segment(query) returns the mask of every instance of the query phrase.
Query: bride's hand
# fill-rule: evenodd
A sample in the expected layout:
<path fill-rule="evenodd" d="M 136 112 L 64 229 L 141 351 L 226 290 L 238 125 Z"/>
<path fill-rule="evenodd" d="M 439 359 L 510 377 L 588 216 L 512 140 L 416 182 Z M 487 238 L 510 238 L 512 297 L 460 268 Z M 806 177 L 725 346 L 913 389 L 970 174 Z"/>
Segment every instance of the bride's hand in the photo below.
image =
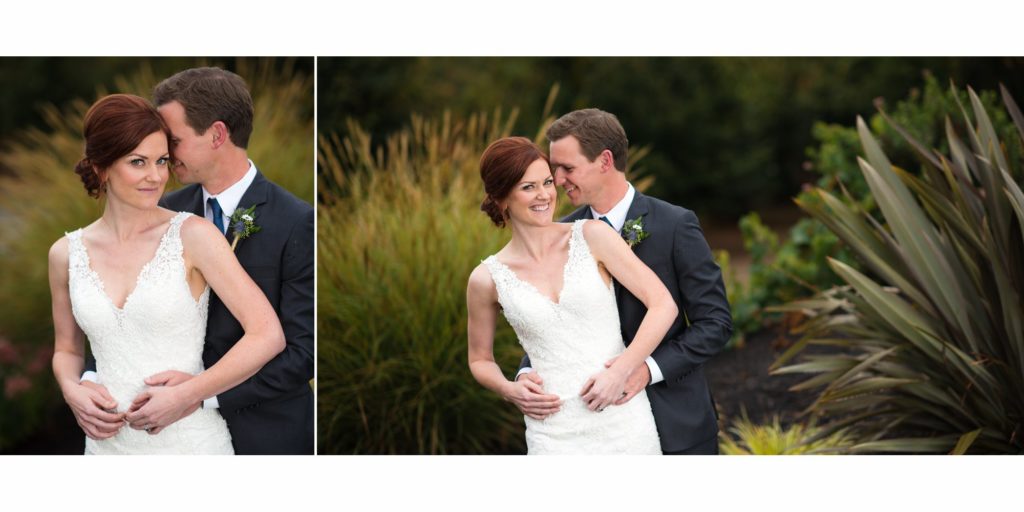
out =
<path fill-rule="evenodd" d="M 543 389 L 543 381 L 535 371 L 519 376 L 515 382 L 508 382 L 501 396 L 507 401 L 514 403 L 525 415 L 537 420 L 543 420 L 548 416 L 555 413 L 560 409 L 561 401 L 558 395 L 546 394 Z"/>
<path fill-rule="evenodd" d="M 625 385 L 630 372 L 625 372 L 614 366 L 594 375 L 589 378 L 579 393 L 590 410 L 600 412 L 608 406 L 613 404 L 625 394 Z"/>
<path fill-rule="evenodd" d="M 184 417 L 190 415 L 199 408 L 201 402 L 190 400 L 179 386 L 161 386 L 147 388 L 134 399 L 129 409 L 126 419 L 132 428 L 138 430 L 145 430 L 152 435 L 160 433 L 163 429 Z"/>
<path fill-rule="evenodd" d="M 64 399 L 71 409 L 79 425 L 88 437 L 94 440 L 100 440 L 110 438 L 117 434 L 124 425 L 124 414 L 112 412 L 116 410 L 117 404 L 104 386 L 87 380 L 76 385 L 70 386 L 63 393 Z"/>

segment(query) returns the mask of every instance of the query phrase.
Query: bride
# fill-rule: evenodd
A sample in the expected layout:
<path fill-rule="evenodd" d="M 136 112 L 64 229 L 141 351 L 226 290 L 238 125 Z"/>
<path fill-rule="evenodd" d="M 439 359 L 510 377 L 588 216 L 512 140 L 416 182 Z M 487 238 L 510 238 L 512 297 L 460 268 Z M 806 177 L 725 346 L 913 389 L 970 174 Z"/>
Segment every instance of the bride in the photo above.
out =
<path fill-rule="evenodd" d="M 90 196 L 106 198 L 103 215 L 90 225 L 61 237 L 49 251 L 49 271 L 55 334 L 54 373 L 67 403 L 73 408 L 84 408 L 93 403 L 102 405 L 106 430 L 84 425 L 87 454 L 126 453 L 234 453 L 226 423 L 216 410 L 198 409 L 193 404 L 175 412 L 184 417 L 175 423 L 169 415 L 149 418 L 150 424 L 125 429 L 130 404 L 135 402 L 197 404 L 244 381 L 284 348 L 283 331 L 271 305 L 236 260 L 224 236 L 209 222 L 185 212 L 176 213 L 157 206 L 169 176 L 169 131 L 155 108 L 142 97 L 118 94 L 102 98 L 89 109 L 84 121 L 85 157 L 75 168 Z M 245 329 L 245 335 L 219 362 L 204 372 L 202 358 L 209 297 L 211 286 Z M 80 384 L 86 337 L 95 357 L 99 376 L 109 395 Z M 199 375 L 176 386 L 146 388 L 143 381 L 149 375 L 171 369 Z"/>
<path fill-rule="evenodd" d="M 503 312 L 538 373 L 545 376 L 544 389 L 560 398 L 560 411 L 542 420 L 526 416 L 526 438 L 529 454 L 662 454 L 659 439 L 648 399 L 644 391 L 622 405 L 613 405 L 624 393 L 627 378 L 657 346 L 678 314 L 677 306 L 657 276 L 637 258 L 615 230 L 600 220 L 583 220 L 570 224 L 552 222 L 557 195 L 548 159 L 536 145 L 523 137 L 509 137 L 493 142 L 481 157 L 480 171 L 487 196 L 481 207 L 498 227 L 510 225 L 513 238 L 496 254 L 489 257 L 470 274 L 467 292 L 468 311 L 469 366 L 476 381 L 511 401 L 535 384 L 525 379 L 516 383 L 505 378 L 493 358 L 493 340 L 499 309 Z M 648 311 L 634 339 L 626 347 L 622 339 L 611 277 L 642 301 Z M 614 363 L 605 369 L 605 362 L 614 358 Z"/>

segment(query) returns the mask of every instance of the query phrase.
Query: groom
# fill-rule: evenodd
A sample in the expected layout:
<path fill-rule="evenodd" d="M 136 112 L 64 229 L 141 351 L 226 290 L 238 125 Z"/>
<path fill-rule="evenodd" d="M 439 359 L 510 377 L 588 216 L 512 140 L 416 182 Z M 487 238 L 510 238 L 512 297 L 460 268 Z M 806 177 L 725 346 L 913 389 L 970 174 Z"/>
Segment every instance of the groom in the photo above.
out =
<path fill-rule="evenodd" d="M 154 91 L 154 102 L 172 134 L 171 149 L 176 177 L 187 186 L 164 197 L 160 205 L 174 211 L 188 211 L 212 221 L 231 242 L 235 236 L 230 220 L 234 213 L 255 206 L 253 217 L 261 230 L 239 241 L 234 251 L 240 263 L 270 301 L 280 319 L 286 338 L 286 348 L 247 381 L 200 404 L 175 404 L 167 410 L 183 410 L 181 418 L 201 407 L 218 409 L 227 422 L 236 454 L 313 454 L 314 397 L 310 386 L 314 368 L 313 315 L 314 251 L 313 208 L 263 176 L 246 154 L 253 121 L 253 103 L 245 82 L 237 74 L 209 67 L 185 70 L 159 83 Z M 211 294 L 203 359 L 207 369 L 218 361 L 244 334 L 240 324 L 215 294 Z M 166 371 L 147 378 L 146 385 L 178 385 L 193 376 L 182 372 Z M 141 428 L 148 423 L 146 416 L 160 412 L 138 402 L 133 403 L 127 418 L 133 428 Z"/>
<path fill-rule="evenodd" d="M 719 267 L 714 261 L 695 214 L 691 211 L 639 193 L 625 178 L 628 142 L 624 129 L 613 114 L 591 108 L 568 113 L 554 122 L 545 133 L 550 145 L 550 160 L 557 184 L 565 190 L 574 206 L 583 206 L 562 220 L 566 223 L 581 219 L 601 219 L 622 233 L 627 222 L 632 226 L 639 222 L 642 240 L 632 247 L 636 255 L 655 272 L 671 293 L 681 313 L 651 357 L 628 378 L 625 396 L 617 403 L 624 403 L 646 387 L 665 454 L 717 454 L 717 415 L 702 365 L 721 350 L 731 336 L 731 316 Z M 537 417 L 556 413 L 557 407 L 542 390 L 542 378 L 531 370 L 528 357 L 524 357 L 517 380 L 529 379 L 540 392 L 515 403 L 525 414 Z M 642 303 L 628 291 L 617 285 L 615 291 L 623 338 L 627 344 L 633 339 L 646 312 Z"/>

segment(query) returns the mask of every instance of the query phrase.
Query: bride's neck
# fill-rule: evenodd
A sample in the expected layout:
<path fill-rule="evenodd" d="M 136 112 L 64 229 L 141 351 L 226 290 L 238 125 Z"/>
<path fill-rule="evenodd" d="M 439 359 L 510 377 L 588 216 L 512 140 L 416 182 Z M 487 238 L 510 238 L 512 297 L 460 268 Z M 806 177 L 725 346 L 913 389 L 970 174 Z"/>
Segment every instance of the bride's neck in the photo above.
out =
<path fill-rule="evenodd" d="M 100 221 L 111 229 L 117 240 L 124 241 L 151 227 L 160 215 L 159 207 L 143 209 L 114 201 L 107 200 Z"/>
<path fill-rule="evenodd" d="M 556 239 L 561 235 L 561 231 L 556 223 L 546 226 L 512 226 L 512 239 L 510 243 L 514 249 L 529 258 L 538 261 L 544 260 L 549 253 Z"/>

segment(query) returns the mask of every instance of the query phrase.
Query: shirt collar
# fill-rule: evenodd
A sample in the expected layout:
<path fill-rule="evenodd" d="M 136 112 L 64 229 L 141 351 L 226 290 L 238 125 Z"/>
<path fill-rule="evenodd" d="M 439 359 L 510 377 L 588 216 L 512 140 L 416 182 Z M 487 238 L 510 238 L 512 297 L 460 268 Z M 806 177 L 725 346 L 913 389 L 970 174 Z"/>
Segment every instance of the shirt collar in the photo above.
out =
<path fill-rule="evenodd" d="M 207 206 L 209 197 L 215 197 L 223 210 L 223 214 L 229 218 L 233 215 L 244 194 L 256 177 L 257 170 L 253 162 L 249 159 L 249 169 L 242 178 L 219 194 L 213 196 L 203 187 L 203 203 Z"/>
<path fill-rule="evenodd" d="M 628 188 L 624 197 L 606 213 L 603 215 L 592 208 L 590 208 L 593 219 L 598 219 L 603 216 L 607 218 L 611 224 L 617 231 L 621 231 L 625 223 L 629 208 L 635 196 L 635 190 L 633 186 L 627 182 Z"/>

